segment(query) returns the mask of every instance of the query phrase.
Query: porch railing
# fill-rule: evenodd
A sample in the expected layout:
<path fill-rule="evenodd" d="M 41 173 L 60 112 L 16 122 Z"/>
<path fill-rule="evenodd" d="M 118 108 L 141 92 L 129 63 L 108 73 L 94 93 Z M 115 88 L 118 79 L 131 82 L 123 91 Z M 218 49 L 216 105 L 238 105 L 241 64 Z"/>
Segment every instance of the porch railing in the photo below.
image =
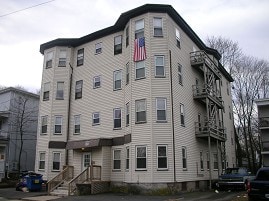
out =
<path fill-rule="evenodd" d="M 92 165 L 88 167 L 78 175 L 69 182 L 68 187 L 68 195 L 70 195 L 75 192 L 76 188 L 77 188 L 76 184 L 80 183 L 91 182 L 93 180 L 101 180 L 101 166 L 93 165 Z"/>
<path fill-rule="evenodd" d="M 72 166 L 65 166 L 63 170 L 64 171 L 62 171 L 47 183 L 48 189 L 48 193 L 52 192 L 55 189 L 63 183 L 63 181 L 68 181 L 73 178 L 74 174 L 74 167 Z"/>

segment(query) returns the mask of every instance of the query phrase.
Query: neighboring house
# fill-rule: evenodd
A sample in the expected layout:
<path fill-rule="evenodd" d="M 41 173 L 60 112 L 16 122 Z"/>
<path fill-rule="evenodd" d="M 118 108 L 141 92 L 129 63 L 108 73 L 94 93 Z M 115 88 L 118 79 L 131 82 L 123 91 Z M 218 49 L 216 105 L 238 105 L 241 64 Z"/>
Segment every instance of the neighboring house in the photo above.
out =
<path fill-rule="evenodd" d="M 13 87 L 11 87 L 0 90 L 0 180 L 6 176 L 10 173 L 18 173 L 19 169 L 22 171 L 28 170 L 29 171 L 34 171 L 35 157 L 36 142 L 37 128 L 38 108 L 39 104 L 39 95 L 24 91 Z M 21 151 L 21 157 L 20 168 L 18 167 L 19 163 L 19 157 Z M 22 150 L 21 147 L 21 138 L 23 142 Z"/>
<path fill-rule="evenodd" d="M 36 158 L 36 171 L 43 174 L 43 178 L 49 180 L 56 176 L 66 165 L 74 166 L 74 175 L 78 175 L 93 162 L 101 167 L 101 179 L 116 185 L 132 184 L 141 185 L 147 188 L 163 187 L 169 184 L 182 184 L 177 187 L 183 190 L 208 187 L 213 179 L 217 179 L 223 168 L 228 167 L 233 167 L 236 163 L 230 83 L 233 79 L 219 62 L 221 55 L 214 49 L 207 47 L 175 10 L 169 5 L 147 4 L 121 14 L 115 25 L 76 39 L 57 39 L 40 45 L 40 51 L 44 56 L 38 135 Z"/>
<path fill-rule="evenodd" d="M 259 99 L 255 101 L 257 105 L 258 111 L 259 122 L 260 136 L 261 144 L 262 164 L 264 166 L 269 166 L 269 99 Z"/>

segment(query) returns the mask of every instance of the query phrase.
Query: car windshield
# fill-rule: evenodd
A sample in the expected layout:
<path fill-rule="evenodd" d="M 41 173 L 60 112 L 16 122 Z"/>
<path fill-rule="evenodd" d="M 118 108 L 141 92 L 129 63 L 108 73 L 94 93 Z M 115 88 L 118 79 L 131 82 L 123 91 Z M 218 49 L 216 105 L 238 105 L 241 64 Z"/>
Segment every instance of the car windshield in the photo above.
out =
<path fill-rule="evenodd" d="M 269 181 L 269 170 L 261 170 L 258 174 L 256 180 L 267 181 Z"/>

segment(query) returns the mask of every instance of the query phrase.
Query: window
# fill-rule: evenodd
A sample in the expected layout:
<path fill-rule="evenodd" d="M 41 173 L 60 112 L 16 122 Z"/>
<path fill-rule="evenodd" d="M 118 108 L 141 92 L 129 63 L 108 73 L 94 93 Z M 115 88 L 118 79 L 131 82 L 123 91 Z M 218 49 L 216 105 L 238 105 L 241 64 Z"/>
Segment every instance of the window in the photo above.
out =
<path fill-rule="evenodd" d="M 147 161 L 147 153 L 146 146 L 136 146 L 136 170 L 146 170 L 147 166 L 146 167 Z"/>
<path fill-rule="evenodd" d="M 229 93 L 229 89 L 230 87 L 229 86 L 229 82 L 228 81 L 226 82 L 227 88 L 227 95 L 231 94 Z"/>
<path fill-rule="evenodd" d="M 203 170 L 204 170 L 204 166 L 203 157 L 203 153 L 204 152 L 200 151 L 200 169 Z"/>
<path fill-rule="evenodd" d="M 187 167 L 187 152 L 186 147 L 182 147 L 182 163 L 183 169 L 185 169 L 186 171 Z"/>
<path fill-rule="evenodd" d="M 52 170 L 55 171 L 59 171 L 60 169 L 60 157 L 62 155 L 58 152 L 54 152 L 53 155 L 53 165 Z"/>
<path fill-rule="evenodd" d="M 116 70 L 118 71 L 114 71 L 114 90 L 118 90 L 121 89 L 122 74 L 122 71 L 120 70 Z"/>
<path fill-rule="evenodd" d="M 92 123 L 93 125 L 97 125 L 100 124 L 100 113 L 98 112 L 94 112 L 92 115 L 93 122 Z"/>
<path fill-rule="evenodd" d="M 135 24 L 135 39 L 144 37 L 144 19 L 143 19 L 136 21 Z"/>
<path fill-rule="evenodd" d="M 61 134 L 62 132 L 62 116 L 56 116 L 55 118 L 55 122 L 54 133 L 57 134 Z"/>
<path fill-rule="evenodd" d="M 167 163 L 167 145 L 159 145 L 157 146 L 158 162 L 158 169 L 166 169 L 168 168 Z"/>
<path fill-rule="evenodd" d="M 156 101 L 157 118 L 157 121 L 166 121 L 166 98 L 157 98 Z"/>
<path fill-rule="evenodd" d="M 60 50 L 59 56 L 59 60 L 58 67 L 66 67 L 66 59 L 67 55 L 66 50 Z"/>
<path fill-rule="evenodd" d="M 120 170 L 121 168 L 121 156 L 120 158 L 121 154 L 121 150 L 113 150 L 113 170 Z"/>
<path fill-rule="evenodd" d="M 39 168 L 37 169 L 41 170 L 45 170 L 45 152 L 40 152 L 39 155 Z"/>
<path fill-rule="evenodd" d="M 82 98 L 82 94 L 83 80 L 79 80 L 81 81 L 76 81 L 75 94 L 75 99 L 79 99 Z"/>
<path fill-rule="evenodd" d="M 207 159 L 207 168 L 209 171 L 210 166 L 210 162 L 209 155 L 208 151 L 206 155 Z"/>
<path fill-rule="evenodd" d="M 74 118 L 74 132 L 75 134 L 79 134 L 80 132 L 80 115 L 75 115 Z"/>
<path fill-rule="evenodd" d="M 93 88 L 97 88 L 101 87 L 101 77 L 99 76 L 95 76 L 93 79 Z"/>
<path fill-rule="evenodd" d="M 217 153 L 213 153 L 213 166 L 216 171 L 218 168 L 218 157 Z"/>
<path fill-rule="evenodd" d="M 44 83 L 43 90 L 43 101 L 45 101 L 49 100 L 50 87 L 50 83 L 48 82 L 46 83 Z"/>
<path fill-rule="evenodd" d="M 232 113 L 231 106 L 229 106 L 229 119 L 232 119 Z"/>
<path fill-rule="evenodd" d="M 154 36 L 163 36 L 162 22 L 162 18 L 153 18 L 154 33 Z"/>
<path fill-rule="evenodd" d="M 41 134 L 43 134 L 47 133 L 48 120 L 48 116 L 42 116 L 41 119 L 41 125 L 42 123 L 41 128 Z"/>
<path fill-rule="evenodd" d="M 136 69 L 135 74 L 136 72 L 136 79 L 146 78 L 145 77 L 145 61 L 139 61 L 135 63 Z"/>
<path fill-rule="evenodd" d="M 164 56 L 155 56 L 155 76 L 158 77 L 163 77 L 165 76 L 164 67 Z"/>
<path fill-rule="evenodd" d="M 121 128 L 121 109 L 119 108 L 115 108 L 117 109 L 114 109 L 113 114 L 114 112 L 114 129 Z"/>
<path fill-rule="evenodd" d="M 122 36 L 120 35 L 121 36 L 116 36 L 114 39 L 114 55 L 116 55 L 122 53 Z"/>
<path fill-rule="evenodd" d="M 185 116 L 184 105 L 182 104 L 180 104 L 180 120 L 181 126 L 185 126 Z"/>
<path fill-rule="evenodd" d="M 142 100 L 137 100 L 135 101 L 136 113 L 136 123 L 142 123 L 146 122 L 146 100 L 144 99 Z"/>
<path fill-rule="evenodd" d="M 98 54 L 102 53 L 102 42 L 95 44 L 95 53 Z"/>
<path fill-rule="evenodd" d="M 180 33 L 178 29 L 176 27 L 175 31 L 176 29 L 176 44 L 180 49 Z"/>
<path fill-rule="evenodd" d="M 129 25 L 126 29 L 126 47 L 128 47 L 129 43 Z"/>
<path fill-rule="evenodd" d="M 129 170 L 129 162 L 130 152 L 129 147 L 126 147 L 126 170 Z"/>
<path fill-rule="evenodd" d="M 77 66 L 83 65 L 84 61 L 84 49 L 79 49 L 77 52 Z"/>
<path fill-rule="evenodd" d="M 64 98 L 64 82 L 57 82 L 57 86 L 56 97 L 57 100 L 63 100 Z"/>
<path fill-rule="evenodd" d="M 91 153 L 84 153 L 83 156 L 83 166 L 84 168 L 88 168 L 91 164 Z"/>
<path fill-rule="evenodd" d="M 46 68 L 51 68 L 52 66 L 53 52 L 48 52 L 46 56 Z"/>
<path fill-rule="evenodd" d="M 130 120 L 130 106 L 128 102 L 126 105 L 126 126 L 129 126 Z"/>
<path fill-rule="evenodd" d="M 126 65 L 126 85 L 129 84 L 130 76 L 129 61 Z"/>
<path fill-rule="evenodd" d="M 182 79 L 183 81 L 182 76 L 183 78 L 182 73 L 182 65 L 180 64 L 178 64 L 178 72 L 179 84 L 183 85 Z"/>

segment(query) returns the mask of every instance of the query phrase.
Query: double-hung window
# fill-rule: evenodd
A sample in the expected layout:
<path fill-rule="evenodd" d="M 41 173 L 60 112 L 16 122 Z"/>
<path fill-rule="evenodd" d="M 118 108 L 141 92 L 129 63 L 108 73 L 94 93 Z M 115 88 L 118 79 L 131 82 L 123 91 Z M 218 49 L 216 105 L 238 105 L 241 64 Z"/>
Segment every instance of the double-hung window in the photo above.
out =
<path fill-rule="evenodd" d="M 165 77 L 164 64 L 164 56 L 155 56 L 155 76 L 158 77 Z"/>
<path fill-rule="evenodd" d="M 120 70 L 116 70 L 118 71 L 114 71 L 114 90 L 118 90 L 122 88 L 122 71 Z"/>
<path fill-rule="evenodd" d="M 101 87 L 101 76 L 95 76 L 93 79 L 93 88 L 97 88 Z"/>
<path fill-rule="evenodd" d="M 166 98 L 157 98 L 156 101 L 157 118 L 157 121 L 166 121 Z"/>
<path fill-rule="evenodd" d="M 114 55 L 116 55 L 122 53 L 122 35 L 118 35 L 120 36 L 116 36 L 114 39 Z"/>
<path fill-rule="evenodd" d="M 46 134 L 47 132 L 48 120 L 48 116 L 42 116 L 41 119 L 41 125 L 42 123 L 41 128 L 41 134 Z"/>
<path fill-rule="evenodd" d="M 204 164 L 203 153 L 204 152 L 200 151 L 200 168 L 203 172 L 204 168 Z"/>
<path fill-rule="evenodd" d="M 163 25 L 162 21 L 162 18 L 156 18 L 158 17 L 154 18 L 153 19 L 154 34 L 154 36 L 163 36 L 163 32 L 162 23 Z"/>
<path fill-rule="evenodd" d="M 146 170 L 147 166 L 147 147 L 145 146 L 136 146 L 136 170 Z"/>
<path fill-rule="evenodd" d="M 130 151 L 129 147 L 126 147 L 126 170 L 129 170 L 129 163 L 130 159 L 129 161 L 130 155 Z"/>
<path fill-rule="evenodd" d="M 57 86 L 56 97 L 57 100 L 63 100 L 64 98 L 64 82 L 57 82 Z"/>
<path fill-rule="evenodd" d="M 95 54 L 99 54 L 102 53 L 102 42 L 95 44 Z"/>
<path fill-rule="evenodd" d="M 59 171 L 60 169 L 60 163 L 61 153 L 59 152 L 54 152 L 53 155 L 53 165 L 52 170 L 55 171 Z"/>
<path fill-rule="evenodd" d="M 114 129 L 122 128 L 121 127 L 121 109 L 119 108 L 115 108 L 113 112 L 114 114 L 113 113 L 114 121 Z"/>
<path fill-rule="evenodd" d="M 80 49 L 77 51 L 77 66 L 83 65 L 84 61 L 84 48 Z"/>
<path fill-rule="evenodd" d="M 38 169 L 41 170 L 45 170 L 45 159 L 46 153 L 44 152 L 40 152 L 39 155 L 39 164 Z"/>
<path fill-rule="evenodd" d="M 130 84 L 129 83 L 130 77 L 130 72 L 129 61 L 126 65 L 126 85 Z"/>
<path fill-rule="evenodd" d="M 97 125 L 100 124 L 100 113 L 98 112 L 94 112 L 92 115 L 92 123 L 93 125 Z"/>
<path fill-rule="evenodd" d="M 79 99 L 82 98 L 82 94 L 83 80 L 79 80 L 81 81 L 76 81 L 75 92 L 75 99 Z"/>
<path fill-rule="evenodd" d="M 59 55 L 59 60 L 58 67 L 66 67 L 66 59 L 67 55 L 66 50 L 60 50 Z"/>
<path fill-rule="evenodd" d="M 62 116 L 55 116 L 54 132 L 54 134 L 61 134 L 62 132 Z"/>
<path fill-rule="evenodd" d="M 113 150 L 113 170 L 121 170 L 121 150 Z"/>
<path fill-rule="evenodd" d="M 144 19 L 143 19 L 136 21 L 135 24 L 135 39 L 144 37 Z"/>
<path fill-rule="evenodd" d="M 145 77 L 145 61 L 139 61 L 135 63 L 135 73 L 136 79 L 146 78 Z"/>
<path fill-rule="evenodd" d="M 181 126 L 185 126 L 185 114 L 184 105 L 182 104 L 180 104 L 180 122 Z"/>
<path fill-rule="evenodd" d="M 180 33 L 178 29 L 177 28 L 175 29 L 176 35 L 176 44 L 178 48 L 179 46 L 179 49 L 181 45 L 180 42 Z"/>
<path fill-rule="evenodd" d="M 74 118 L 74 134 L 79 134 L 80 132 L 80 115 L 75 115 Z"/>
<path fill-rule="evenodd" d="M 47 68 L 51 68 L 52 66 L 53 54 L 52 50 L 51 52 L 48 52 L 46 56 L 46 65 L 45 63 L 46 67 Z"/>
<path fill-rule="evenodd" d="M 168 168 L 167 157 L 167 145 L 157 145 L 158 163 L 158 169 L 166 169 Z"/>
<path fill-rule="evenodd" d="M 182 147 L 182 164 L 183 170 L 186 170 L 187 168 L 187 148 L 186 147 Z"/>
<path fill-rule="evenodd" d="M 45 101 L 49 100 L 50 86 L 50 82 L 46 82 L 48 83 L 44 83 L 43 90 L 43 101 Z"/>
<path fill-rule="evenodd" d="M 218 154 L 217 153 L 213 153 L 213 167 L 216 171 L 218 168 Z"/>
<path fill-rule="evenodd" d="M 126 35 L 126 47 L 128 47 L 129 43 L 129 25 L 126 29 L 125 33 Z"/>
<path fill-rule="evenodd" d="M 130 106 L 129 101 L 126 105 L 126 126 L 129 126 L 130 120 Z"/>
<path fill-rule="evenodd" d="M 144 99 L 140 100 L 136 100 L 135 102 L 136 118 L 136 123 L 142 123 L 146 122 L 146 100 Z"/>
<path fill-rule="evenodd" d="M 207 170 L 211 169 L 210 168 L 210 158 L 209 160 L 210 155 L 209 157 L 209 152 L 206 153 L 207 161 Z"/>
<path fill-rule="evenodd" d="M 183 85 L 183 79 L 182 76 L 183 78 L 182 73 L 182 65 L 180 64 L 178 64 L 178 74 L 179 84 Z"/>

